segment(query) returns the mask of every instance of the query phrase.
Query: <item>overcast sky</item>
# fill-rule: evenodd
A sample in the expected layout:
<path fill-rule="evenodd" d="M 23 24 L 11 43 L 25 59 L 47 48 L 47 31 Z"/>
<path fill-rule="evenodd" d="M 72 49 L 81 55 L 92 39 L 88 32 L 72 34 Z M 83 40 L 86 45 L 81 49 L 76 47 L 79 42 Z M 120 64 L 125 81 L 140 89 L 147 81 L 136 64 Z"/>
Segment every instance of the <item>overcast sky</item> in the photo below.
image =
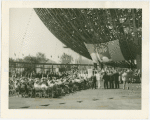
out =
<path fill-rule="evenodd" d="M 37 52 L 40 52 L 45 53 L 46 57 L 57 62 L 59 62 L 59 60 L 58 56 L 60 56 L 64 53 L 66 53 L 73 56 L 75 59 L 79 57 L 79 55 L 71 50 L 62 47 L 65 46 L 65 45 L 60 42 L 45 26 L 39 18 L 33 9 L 25 8 L 14 8 L 10 9 L 10 30 L 9 28 L 10 41 L 9 57 L 16 58 L 21 58 L 23 57 L 22 54 L 25 56 L 30 54 L 31 55 L 36 55 Z M 15 53 L 16 55 L 16 56 L 14 55 Z M 52 55 L 52 59 L 51 57 Z"/>

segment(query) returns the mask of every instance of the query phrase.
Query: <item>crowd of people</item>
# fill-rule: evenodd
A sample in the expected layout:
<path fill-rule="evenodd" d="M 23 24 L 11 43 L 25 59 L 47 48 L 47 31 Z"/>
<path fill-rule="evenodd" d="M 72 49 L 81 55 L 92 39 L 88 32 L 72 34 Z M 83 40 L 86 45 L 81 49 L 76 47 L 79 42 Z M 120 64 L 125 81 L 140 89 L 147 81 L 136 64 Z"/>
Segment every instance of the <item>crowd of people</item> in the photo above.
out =
<path fill-rule="evenodd" d="M 68 72 L 54 72 L 56 71 L 52 72 L 37 72 L 37 74 L 34 70 L 32 73 L 27 73 L 27 72 L 23 74 L 21 73 L 17 73 L 16 71 L 16 73 L 12 75 L 13 74 L 9 73 L 11 75 L 9 77 L 15 76 L 13 77 L 18 78 L 23 77 L 32 78 L 39 78 L 40 79 L 44 77 L 49 78 L 53 79 L 51 78 L 56 77 L 57 78 L 67 76 Z"/>
<path fill-rule="evenodd" d="M 121 88 L 119 86 L 120 83 L 123 83 L 123 89 L 129 89 L 128 84 L 137 82 L 140 83 L 141 81 L 141 75 L 140 70 L 134 69 L 135 70 L 127 69 L 119 69 L 111 68 L 107 68 L 104 70 L 96 71 L 94 72 L 93 70 L 93 77 L 92 75 L 93 83 L 93 87 L 91 87 L 96 89 L 96 85 L 97 85 L 99 89 L 101 86 L 100 84 L 102 83 L 99 81 L 103 81 L 103 84 L 105 85 L 103 85 L 105 89 L 117 89 Z"/>
<path fill-rule="evenodd" d="M 37 97 L 35 96 L 44 97 L 52 97 L 57 96 L 57 97 L 62 95 L 74 92 L 81 90 L 90 89 L 103 89 L 101 88 L 108 89 L 119 89 L 120 87 L 120 83 L 123 83 L 123 89 L 129 89 L 128 84 L 131 83 L 137 82 L 141 82 L 141 74 L 140 70 L 135 69 L 133 70 L 129 69 L 125 69 L 108 67 L 107 68 L 101 69 L 93 69 L 91 74 L 87 72 L 89 71 L 87 70 L 81 71 L 77 70 L 73 70 L 64 72 L 51 73 L 45 74 L 33 74 L 29 77 L 23 76 L 25 77 L 19 76 L 21 77 L 14 76 L 10 77 L 9 84 L 9 94 L 11 95 L 15 94 L 24 96 Z"/>

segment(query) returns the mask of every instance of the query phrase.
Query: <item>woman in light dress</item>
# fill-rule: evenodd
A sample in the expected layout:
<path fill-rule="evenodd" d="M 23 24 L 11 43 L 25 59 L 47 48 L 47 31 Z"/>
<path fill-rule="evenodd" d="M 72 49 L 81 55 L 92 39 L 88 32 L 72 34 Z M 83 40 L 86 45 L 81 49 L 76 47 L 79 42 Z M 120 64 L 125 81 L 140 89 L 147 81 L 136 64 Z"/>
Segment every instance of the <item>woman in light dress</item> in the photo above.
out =
<path fill-rule="evenodd" d="M 129 89 L 128 86 L 128 75 L 125 69 L 122 75 L 123 87 L 124 90 L 126 88 Z"/>
<path fill-rule="evenodd" d="M 100 80 L 101 76 L 100 72 L 97 72 L 96 76 L 98 87 L 99 90 L 101 86 L 100 83 L 101 78 Z"/>

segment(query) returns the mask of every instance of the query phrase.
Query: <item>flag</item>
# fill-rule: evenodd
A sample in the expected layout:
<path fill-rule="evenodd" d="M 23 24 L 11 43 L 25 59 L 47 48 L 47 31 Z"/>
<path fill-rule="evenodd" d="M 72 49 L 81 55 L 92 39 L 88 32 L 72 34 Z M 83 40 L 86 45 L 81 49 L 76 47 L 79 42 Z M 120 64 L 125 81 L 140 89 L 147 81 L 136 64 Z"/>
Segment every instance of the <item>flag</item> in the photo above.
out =
<path fill-rule="evenodd" d="M 108 62 L 111 61 L 111 58 L 109 53 L 107 44 L 106 43 L 96 44 L 86 44 L 85 42 L 85 45 L 88 50 L 88 52 L 89 52 L 94 63 L 104 62 Z"/>
<path fill-rule="evenodd" d="M 102 43 L 100 44 L 96 44 L 95 46 L 95 50 L 97 54 L 97 56 L 100 62 L 107 62 L 111 61 L 111 56 L 110 56 L 108 47 L 107 43 Z"/>
<path fill-rule="evenodd" d="M 99 61 L 105 63 L 103 62 L 117 61 L 121 61 L 125 60 L 120 48 L 119 40 L 113 40 L 115 41 L 110 41 L 106 43 L 94 44 L 86 44 L 85 42 L 85 45 L 88 51 L 89 52 L 94 63 L 98 63 Z"/>

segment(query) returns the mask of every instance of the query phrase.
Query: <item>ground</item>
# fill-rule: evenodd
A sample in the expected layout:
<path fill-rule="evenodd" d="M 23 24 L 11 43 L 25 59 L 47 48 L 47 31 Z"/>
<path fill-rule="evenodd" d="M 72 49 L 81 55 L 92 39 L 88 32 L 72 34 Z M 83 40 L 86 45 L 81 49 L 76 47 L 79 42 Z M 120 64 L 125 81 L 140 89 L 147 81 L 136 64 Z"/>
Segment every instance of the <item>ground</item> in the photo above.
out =
<path fill-rule="evenodd" d="M 13 97 L 9 97 L 9 108 L 12 109 L 102 109 L 109 110 L 113 109 L 118 110 L 118 109 L 127 110 L 140 110 L 141 108 L 141 84 L 129 84 L 129 90 L 123 90 L 122 88 L 122 84 L 120 84 L 120 89 L 102 89 L 104 88 L 98 89 L 91 89 L 79 91 L 72 94 L 69 94 L 59 98 L 29 98 Z"/>

